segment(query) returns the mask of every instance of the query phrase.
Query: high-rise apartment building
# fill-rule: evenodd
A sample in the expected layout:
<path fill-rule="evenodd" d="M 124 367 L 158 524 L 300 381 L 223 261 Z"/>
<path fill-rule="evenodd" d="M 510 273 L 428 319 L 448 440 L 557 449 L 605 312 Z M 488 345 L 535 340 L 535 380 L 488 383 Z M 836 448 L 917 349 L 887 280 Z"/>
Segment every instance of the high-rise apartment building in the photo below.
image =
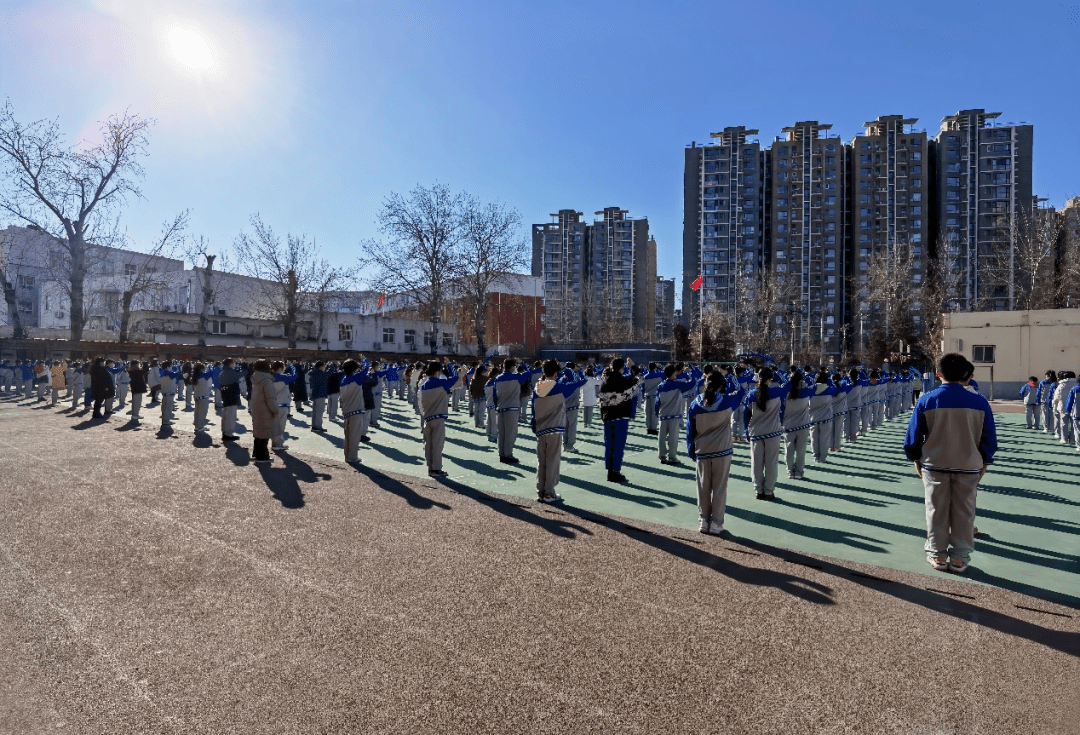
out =
<path fill-rule="evenodd" d="M 1001 114 L 973 108 L 944 118 L 933 147 L 937 172 L 936 221 L 932 232 L 937 248 L 942 246 L 960 280 L 956 307 L 962 310 L 991 309 L 1010 309 L 1014 298 L 1010 262 L 1014 259 L 1017 240 L 1016 229 L 1031 222 L 1033 129 L 1030 124 L 1000 125 L 992 123 Z"/>
<path fill-rule="evenodd" d="M 667 342 L 672 339 L 675 320 L 675 279 L 666 279 L 657 275 L 656 280 L 656 301 L 655 338 L 656 342 Z"/>
<path fill-rule="evenodd" d="M 888 114 L 865 124 L 865 133 L 852 139 L 850 154 L 850 179 L 851 269 L 848 276 L 849 304 L 853 306 L 852 321 L 859 320 L 860 336 L 876 321 L 888 317 L 875 311 L 869 299 L 868 284 L 871 269 L 888 263 L 904 270 L 895 276 L 918 288 L 926 281 L 930 249 L 930 167 L 927 133 L 910 129 L 918 119 Z M 910 315 L 917 329 L 922 329 L 921 303 L 916 301 L 920 308 Z"/>
<path fill-rule="evenodd" d="M 769 230 L 770 268 L 784 294 L 782 300 L 790 303 L 790 311 L 776 317 L 778 322 L 787 321 L 795 333 L 795 341 L 804 347 L 814 343 L 826 352 L 836 352 L 839 347 L 839 328 L 848 321 L 845 291 L 848 256 L 847 148 L 839 137 L 828 134 L 832 126 L 814 121 L 804 121 L 783 129 L 785 137 L 772 142 L 769 153 L 771 180 Z"/>
<path fill-rule="evenodd" d="M 532 274 L 543 279 L 546 316 L 545 330 L 556 342 L 650 339 L 655 330 L 655 312 L 656 242 L 649 238 L 648 218 L 630 218 L 627 211 L 615 206 L 596 212 L 597 218 L 591 225 L 582 221 L 582 213 L 574 210 L 560 210 L 552 223 L 532 225 L 533 250 Z"/>
<path fill-rule="evenodd" d="M 693 143 L 685 149 L 684 188 L 683 277 L 682 318 L 685 326 L 691 326 L 705 308 L 716 307 L 722 311 L 737 314 L 741 295 L 747 288 L 747 282 L 765 266 L 764 212 L 765 161 L 758 140 L 749 138 L 759 132 L 738 125 L 710 135 L 713 142 L 702 146 Z M 700 276 L 702 280 L 700 288 L 694 291 L 691 284 Z"/>

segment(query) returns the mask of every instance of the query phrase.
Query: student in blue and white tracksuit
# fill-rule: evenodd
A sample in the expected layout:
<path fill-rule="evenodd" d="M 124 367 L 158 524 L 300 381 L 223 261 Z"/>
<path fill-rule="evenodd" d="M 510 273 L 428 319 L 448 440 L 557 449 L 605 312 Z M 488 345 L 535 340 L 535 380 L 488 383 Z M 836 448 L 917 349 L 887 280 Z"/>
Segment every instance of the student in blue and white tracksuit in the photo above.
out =
<path fill-rule="evenodd" d="M 1070 445 L 1073 441 L 1074 428 L 1071 416 L 1064 406 L 1071 390 L 1078 384 L 1074 373 L 1070 371 L 1063 371 L 1058 375 L 1059 379 L 1054 391 L 1052 402 L 1057 428 L 1056 435 L 1061 443 Z"/>
<path fill-rule="evenodd" d="M 772 382 L 773 372 L 769 367 L 759 369 L 757 386 L 747 395 L 744 416 L 747 428 L 747 437 L 751 444 L 751 467 L 753 480 L 758 499 L 773 501 L 777 476 L 780 438 L 784 432 L 782 424 L 786 394 L 785 387 Z"/>
<path fill-rule="evenodd" d="M 1026 424 L 1028 429 L 1040 429 L 1040 409 L 1037 399 L 1038 385 L 1036 376 L 1030 376 L 1028 382 L 1019 390 L 1019 397 L 1023 400 L 1026 411 Z"/>
<path fill-rule="evenodd" d="M 1064 411 L 1071 417 L 1076 451 L 1080 452 L 1080 385 L 1076 385 L 1070 389 L 1064 404 Z"/>
<path fill-rule="evenodd" d="M 648 369 L 642 376 L 643 382 L 644 404 L 647 434 L 654 435 L 659 434 L 659 417 L 656 410 L 656 393 L 659 386 L 666 378 L 666 370 L 660 370 L 655 363 L 649 363 Z"/>
<path fill-rule="evenodd" d="M 722 372 L 714 371 L 706 378 L 703 394 L 689 406 L 686 432 L 687 454 L 695 462 L 700 532 L 718 535 L 724 532 L 727 487 L 733 450 L 731 432 L 731 412 L 739 408 L 740 394 L 737 383 L 733 378 L 730 382 Z"/>
<path fill-rule="evenodd" d="M 1053 411 L 1051 404 L 1051 395 L 1057 380 L 1056 372 L 1052 370 L 1046 371 L 1044 379 L 1039 382 L 1036 399 L 1043 412 L 1044 423 L 1043 430 L 1044 433 L 1053 433 L 1054 430 Z"/>
<path fill-rule="evenodd" d="M 658 437 L 659 457 L 661 464 L 670 465 L 680 464 L 677 458 L 677 445 L 679 430 L 679 421 L 682 416 L 683 394 L 692 384 L 692 377 L 683 373 L 678 373 L 676 365 L 670 364 L 665 367 L 663 374 L 665 379 L 657 385 L 652 406 L 648 407 L 649 412 L 655 412 L 658 418 Z"/>
<path fill-rule="evenodd" d="M 494 443 L 498 441 L 498 421 L 497 406 L 495 400 L 495 380 L 501 373 L 501 368 L 497 365 L 493 365 L 488 373 L 484 388 L 484 400 L 486 405 L 487 417 L 487 438 L 489 442 Z"/>
<path fill-rule="evenodd" d="M 449 413 L 449 402 L 451 393 L 463 384 L 467 371 L 461 366 L 453 376 L 445 376 L 442 364 L 436 361 L 430 361 L 425 371 L 425 377 L 419 382 L 419 396 L 425 457 L 429 476 L 440 477 L 447 474 L 442 468 L 443 450 L 445 443 L 445 423 Z"/>
<path fill-rule="evenodd" d="M 989 403 L 981 396 L 965 389 L 961 382 L 970 363 L 960 354 L 950 353 L 941 358 L 938 369 L 945 384 L 920 398 L 912 412 L 903 448 L 924 483 L 927 536 L 924 547 L 928 563 L 935 569 L 963 573 L 967 571 L 970 555 L 974 547 L 974 527 L 977 485 L 992 461 L 997 448 L 996 429 Z"/>
<path fill-rule="evenodd" d="M 532 427 L 537 439 L 537 495 L 540 502 L 548 503 L 563 500 L 554 490 L 559 481 L 563 436 L 566 430 L 567 401 L 586 384 L 585 378 L 576 374 L 569 368 L 560 375 L 559 361 L 549 359 L 542 364 L 542 375 L 535 385 L 531 399 Z"/>
<path fill-rule="evenodd" d="M 836 393 L 832 404 L 833 418 L 830 451 L 840 452 L 842 448 L 844 429 L 849 408 L 849 395 L 853 386 L 846 376 L 842 378 L 839 373 L 833 376 L 836 387 Z"/>
<path fill-rule="evenodd" d="M 199 363 L 193 366 L 191 374 L 193 379 L 194 417 L 193 416 L 194 432 L 205 432 L 207 427 L 207 420 L 209 407 L 214 397 L 213 382 L 216 375 L 216 368 Z"/>
<path fill-rule="evenodd" d="M 503 362 L 503 372 L 494 379 L 494 395 L 498 420 L 498 446 L 500 461 L 504 463 L 515 464 L 520 461 L 513 454 L 518 431 L 518 419 L 521 412 L 521 395 L 522 385 L 530 384 L 534 371 L 516 372 L 517 360 L 508 359 Z"/>
<path fill-rule="evenodd" d="M 816 377 L 814 394 L 809 400 L 810 420 L 810 439 L 814 458 L 816 462 L 821 463 L 827 462 L 829 448 L 832 438 L 833 411 L 832 406 L 837 390 L 825 370 L 820 370 Z"/>
<path fill-rule="evenodd" d="M 810 399 L 816 392 L 814 384 L 806 385 L 804 374 L 796 369 L 791 376 L 790 387 L 785 404 L 783 422 L 786 445 L 786 463 L 789 479 L 804 479 L 805 453 L 811 425 L 810 412 Z"/>

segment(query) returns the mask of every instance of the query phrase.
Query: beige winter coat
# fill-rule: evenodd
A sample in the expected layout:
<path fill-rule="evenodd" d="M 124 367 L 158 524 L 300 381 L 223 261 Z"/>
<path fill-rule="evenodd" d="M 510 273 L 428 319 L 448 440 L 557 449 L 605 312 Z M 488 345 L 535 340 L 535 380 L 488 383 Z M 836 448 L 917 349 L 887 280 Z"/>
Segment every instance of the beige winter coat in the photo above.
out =
<path fill-rule="evenodd" d="M 268 439 L 272 437 L 274 425 L 274 414 L 281 410 L 277 406 L 275 385 L 272 374 L 256 371 L 252 373 L 251 394 L 249 401 L 252 423 L 252 431 L 255 438 L 260 439 Z"/>
<path fill-rule="evenodd" d="M 51 369 L 51 386 L 53 390 L 61 390 L 66 387 L 65 374 L 66 363 L 54 363 Z"/>

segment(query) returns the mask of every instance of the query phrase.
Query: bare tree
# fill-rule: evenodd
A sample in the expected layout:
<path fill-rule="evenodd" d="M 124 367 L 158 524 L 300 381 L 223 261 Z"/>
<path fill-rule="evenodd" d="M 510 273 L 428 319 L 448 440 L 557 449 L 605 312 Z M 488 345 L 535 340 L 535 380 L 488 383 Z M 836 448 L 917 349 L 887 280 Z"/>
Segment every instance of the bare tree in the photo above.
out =
<path fill-rule="evenodd" d="M 201 295 L 198 329 L 198 345 L 206 346 L 210 330 L 210 309 L 215 300 L 220 280 L 219 272 L 230 272 L 230 262 L 227 253 L 212 253 L 211 245 L 203 235 L 197 238 L 189 240 L 184 249 L 184 256 L 192 265 L 193 270 L 196 271 Z M 219 268 L 215 272 L 215 262 Z"/>
<path fill-rule="evenodd" d="M 431 354 L 436 354 L 438 343 L 438 325 L 449 285 L 462 258 L 462 232 L 460 212 L 465 198 L 460 194 L 453 194 L 446 185 L 436 184 L 429 188 L 419 185 L 406 196 L 393 192 L 385 199 L 377 217 L 380 231 L 387 240 L 373 239 L 361 243 L 362 252 L 361 265 L 376 269 L 369 285 L 375 290 L 399 298 L 429 320 L 432 326 Z"/>
<path fill-rule="evenodd" d="M 990 272 L 994 285 L 1008 295 L 1009 308 L 1019 310 L 1053 308 L 1055 295 L 1053 286 L 1055 260 L 1057 256 L 1057 241 L 1062 229 L 1060 220 L 1052 209 L 1039 209 L 1034 207 L 1021 209 L 1009 219 L 1009 241 L 996 243 L 994 250 Z"/>
<path fill-rule="evenodd" d="M 130 318 L 133 300 L 140 295 L 156 290 L 166 288 L 168 284 L 159 266 L 158 258 L 170 257 L 175 253 L 188 223 L 189 213 L 186 209 L 177 215 L 172 221 L 164 223 L 160 236 L 153 242 L 149 252 L 128 258 L 124 264 L 125 272 L 122 276 L 122 290 L 120 296 L 120 320 L 118 341 L 123 344 L 129 341 Z"/>
<path fill-rule="evenodd" d="M 486 355 L 487 292 L 506 273 L 519 271 L 527 265 L 531 254 L 529 244 L 519 235 L 521 216 L 517 211 L 495 202 L 483 204 L 474 197 L 466 196 L 462 199 L 460 219 L 461 245 L 459 257 L 453 261 L 453 274 L 473 321 L 473 327 L 477 341 L 477 355 Z"/>
<path fill-rule="evenodd" d="M 6 231 L 0 234 L 0 284 L 3 288 L 5 302 L 7 307 L 8 319 L 12 326 L 14 339 L 22 339 L 26 337 L 19 309 L 16 286 L 18 276 L 19 264 L 14 261 L 10 234 Z"/>
<path fill-rule="evenodd" d="M 320 255 L 314 241 L 309 241 L 306 235 L 295 236 L 287 233 L 285 242 L 255 214 L 250 220 L 255 234 L 241 233 L 234 242 L 237 260 L 246 274 L 256 279 L 262 297 L 261 316 L 281 323 L 289 348 L 296 348 L 301 312 L 310 306 L 309 294 L 319 291 L 339 290 L 346 286 L 349 275 L 347 270 L 330 266 Z"/>
<path fill-rule="evenodd" d="M 0 208 L 17 219 L 52 233 L 62 247 L 66 285 L 71 302 L 71 339 L 81 341 L 85 322 L 84 283 L 88 270 L 87 253 L 99 227 L 118 216 L 120 207 L 129 196 L 141 197 L 137 183 L 144 177 L 140 159 L 147 154 L 148 134 L 152 121 L 127 112 L 110 117 L 101 124 L 102 143 L 94 145 L 65 146 L 57 121 L 39 121 L 24 125 L 16 120 L 13 108 L 9 100 L 0 111 L 0 154 L 6 164 L 6 184 L 0 191 Z"/>
<path fill-rule="evenodd" d="M 943 353 L 944 328 L 948 313 L 961 310 L 966 298 L 966 285 L 963 278 L 967 271 L 966 255 L 968 251 L 966 243 L 959 241 L 950 242 L 943 236 L 937 242 L 934 256 L 928 262 L 927 282 L 919 294 L 924 327 L 916 344 L 915 352 L 922 355 L 929 364 L 936 364 Z"/>

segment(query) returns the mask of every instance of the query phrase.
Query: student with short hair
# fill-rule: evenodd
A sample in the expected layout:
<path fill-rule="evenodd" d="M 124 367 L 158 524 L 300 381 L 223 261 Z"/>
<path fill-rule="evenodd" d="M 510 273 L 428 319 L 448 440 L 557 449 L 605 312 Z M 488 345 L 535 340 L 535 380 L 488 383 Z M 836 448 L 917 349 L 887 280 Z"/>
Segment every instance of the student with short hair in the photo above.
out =
<path fill-rule="evenodd" d="M 626 361 L 621 358 L 616 358 L 603 370 L 598 398 L 604 430 L 605 460 L 608 482 L 622 483 L 628 481 L 621 471 L 630 420 L 633 412 L 634 395 L 640 384 L 639 378 L 624 374 Z"/>
<path fill-rule="evenodd" d="M 1036 400 L 1042 410 L 1044 422 L 1043 433 L 1053 433 L 1054 430 L 1053 411 L 1051 403 L 1051 397 L 1053 388 L 1057 381 L 1057 376 L 1054 370 L 1047 370 L 1043 379 L 1039 383 L 1036 396 Z"/>
<path fill-rule="evenodd" d="M 694 383 L 692 377 L 678 370 L 676 364 L 667 364 L 662 373 L 663 379 L 652 391 L 652 405 L 646 407 L 647 413 L 655 413 L 658 419 L 657 429 L 659 457 L 660 463 L 664 465 L 679 465 L 677 454 L 677 446 L 680 420 L 682 416 L 683 393 Z"/>
<path fill-rule="evenodd" d="M 1040 412 L 1037 400 L 1038 385 L 1036 376 L 1030 376 L 1027 383 L 1019 390 L 1019 397 L 1023 400 L 1026 412 L 1026 424 L 1028 429 L 1040 429 Z"/>
<path fill-rule="evenodd" d="M 988 401 L 979 394 L 966 390 L 961 383 L 971 364 L 961 355 L 949 352 L 940 359 L 938 371 L 944 385 L 920 397 L 912 413 L 904 445 L 905 451 L 923 482 L 927 524 L 927 537 L 924 547 L 929 565 L 938 571 L 948 570 L 961 574 L 966 572 L 974 545 L 974 526 L 977 486 L 992 461 L 997 445 L 995 422 Z"/>
<path fill-rule="evenodd" d="M 255 463 L 263 464 L 271 462 L 268 445 L 274 434 L 274 423 L 282 409 L 278 406 L 277 391 L 271 370 L 271 363 L 265 359 L 259 359 L 254 362 L 251 369 L 251 390 L 249 394 L 249 404 L 254 442 L 252 456 Z"/>
<path fill-rule="evenodd" d="M 362 385 L 368 379 L 368 363 L 365 359 L 362 365 L 355 360 L 349 359 L 343 363 L 339 384 L 340 404 L 344 429 L 344 451 L 345 461 L 354 464 L 359 462 L 358 451 L 364 427 L 363 417 L 366 411 Z"/>
<path fill-rule="evenodd" d="M 810 412 L 810 400 L 816 391 L 814 384 L 805 385 L 803 373 L 797 369 L 792 374 L 782 422 L 783 426 L 786 446 L 786 465 L 789 479 L 804 480 L 805 460 L 805 453 L 811 425 Z"/>
<path fill-rule="evenodd" d="M 431 360 L 425 371 L 425 378 L 419 383 L 419 397 L 425 457 L 429 476 L 441 477 L 447 474 L 442 468 L 442 457 L 445 440 L 445 425 L 449 412 L 450 394 L 464 382 L 466 371 L 462 366 L 454 377 L 443 377 L 443 367 L 440 362 Z"/>

